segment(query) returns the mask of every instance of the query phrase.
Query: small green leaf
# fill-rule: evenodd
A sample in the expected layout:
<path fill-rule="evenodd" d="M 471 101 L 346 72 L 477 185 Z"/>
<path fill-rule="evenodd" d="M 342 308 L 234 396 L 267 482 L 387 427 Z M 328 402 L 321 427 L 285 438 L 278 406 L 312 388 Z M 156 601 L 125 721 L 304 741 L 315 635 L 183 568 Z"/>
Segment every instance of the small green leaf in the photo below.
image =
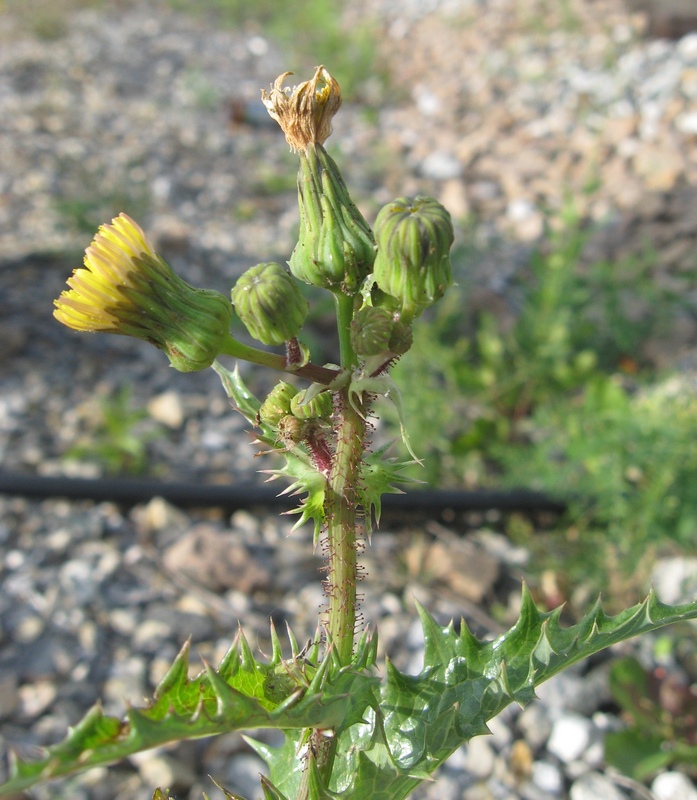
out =
<path fill-rule="evenodd" d="M 662 769 L 670 765 L 674 759 L 674 753 L 664 747 L 663 737 L 640 732 L 633 728 L 620 731 L 607 733 L 605 737 L 605 758 L 608 764 L 614 767 L 624 774 L 638 781 L 643 781 Z"/>
<path fill-rule="evenodd" d="M 233 372 L 228 370 L 217 361 L 214 361 L 211 366 L 220 378 L 224 389 L 228 397 L 234 400 L 238 409 L 252 424 L 257 425 L 256 417 L 260 407 L 261 403 L 247 387 L 242 379 L 237 364 Z"/>

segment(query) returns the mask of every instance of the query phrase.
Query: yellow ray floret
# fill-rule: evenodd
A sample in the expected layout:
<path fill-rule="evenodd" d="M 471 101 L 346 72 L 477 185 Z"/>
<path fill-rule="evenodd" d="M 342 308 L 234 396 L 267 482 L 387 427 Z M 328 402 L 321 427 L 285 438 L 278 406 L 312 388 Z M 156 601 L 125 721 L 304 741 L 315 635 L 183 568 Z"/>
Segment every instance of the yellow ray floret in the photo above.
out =
<path fill-rule="evenodd" d="M 119 332 L 119 309 L 124 310 L 133 305 L 119 287 L 134 287 L 134 274 L 142 270 L 141 262 L 144 258 L 155 259 L 155 253 L 142 230 L 130 217 L 122 213 L 108 225 L 102 225 L 92 243 L 85 251 L 84 267 L 76 269 L 67 282 L 71 288 L 54 301 L 54 315 L 57 320 L 75 330 L 91 331 Z"/>
<path fill-rule="evenodd" d="M 157 255 L 142 230 L 130 217 L 122 213 L 109 224 L 101 226 L 91 245 L 86 249 L 83 267 L 77 268 L 67 282 L 69 287 L 54 303 L 56 319 L 70 328 L 80 331 L 99 331 L 132 336 L 149 342 L 167 353 L 173 367 L 181 371 L 192 371 L 208 367 L 219 354 L 229 349 L 231 339 L 229 328 L 232 312 L 231 302 L 219 292 L 191 287 L 172 271 L 165 261 Z"/>

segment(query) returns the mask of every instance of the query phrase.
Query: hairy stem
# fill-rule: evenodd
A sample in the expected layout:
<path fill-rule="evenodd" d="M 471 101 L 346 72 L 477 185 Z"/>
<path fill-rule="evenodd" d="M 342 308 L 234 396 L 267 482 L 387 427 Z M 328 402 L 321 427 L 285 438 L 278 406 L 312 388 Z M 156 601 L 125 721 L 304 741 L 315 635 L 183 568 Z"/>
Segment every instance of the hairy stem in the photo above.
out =
<path fill-rule="evenodd" d="M 356 616 L 357 549 L 356 545 L 357 487 L 360 476 L 360 467 L 363 454 L 366 426 L 365 418 L 349 403 L 347 386 L 337 394 L 336 402 L 338 411 L 336 448 L 330 474 L 326 502 L 328 554 L 328 575 L 329 609 L 328 630 L 336 653 L 342 665 L 348 664 L 352 658 Z"/>

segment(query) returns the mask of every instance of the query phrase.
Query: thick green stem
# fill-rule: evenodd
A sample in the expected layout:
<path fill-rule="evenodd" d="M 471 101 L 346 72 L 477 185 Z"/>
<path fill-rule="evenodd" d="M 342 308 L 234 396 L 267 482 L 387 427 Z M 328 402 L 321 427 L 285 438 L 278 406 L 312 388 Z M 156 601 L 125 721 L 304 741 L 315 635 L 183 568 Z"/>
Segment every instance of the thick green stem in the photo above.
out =
<path fill-rule="evenodd" d="M 326 504 L 327 522 L 329 613 L 328 628 L 335 651 L 342 665 L 348 664 L 352 658 L 356 618 L 357 551 L 356 544 L 357 491 L 366 430 L 366 421 L 349 402 L 347 387 L 337 394 L 338 417 L 336 449 L 329 478 Z"/>
<path fill-rule="evenodd" d="M 230 335 L 223 345 L 221 355 L 227 355 L 253 363 L 290 373 L 317 383 L 328 385 L 340 374 L 335 370 L 328 369 L 311 363 L 295 368 L 289 364 L 285 356 L 251 347 L 236 340 Z"/>
<path fill-rule="evenodd" d="M 354 297 L 341 293 L 334 294 L 336 304 L 337 314 L 337 322 L 340 350 L 340 363 L 343 368 L 350 368 L 356 365 L 356 356 L 351 345 L 350 332 L 350 325 L 353 318 L 354 308 Z"/>

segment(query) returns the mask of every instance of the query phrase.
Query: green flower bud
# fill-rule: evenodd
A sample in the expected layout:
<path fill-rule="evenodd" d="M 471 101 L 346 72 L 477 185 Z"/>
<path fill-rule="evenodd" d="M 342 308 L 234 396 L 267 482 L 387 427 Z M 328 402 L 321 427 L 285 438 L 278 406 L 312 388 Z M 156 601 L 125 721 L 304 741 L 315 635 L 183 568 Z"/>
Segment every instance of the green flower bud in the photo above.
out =
<path fill-rule="evenodd" d="M 127 215 L 121 214 L 109 224 L 101 226 L 91 245 L 85 250 L 84 267 L 76 269 L 68 280 L 69 290 L 64 291 L 54 302 L 56 319 L 70 328 L 81 331 L 99 331 L 131 336 L 148 341 L 166 353 L 172 366 L 183 373 L 207 368 L 224 349 L 225 342 L 231 338 L 229 328 L 233 312 L 229 301 L 219 292 L 191 287 L 175 274 L 162 258 L 157 255 L 141 228 Z"/>
<path fill-rule="evenodd" d="M 433 198 L 417 196 L 413 198 L 399 198 L 381 209 L 375 222 L 375 231 L 378 247 L 373 273 L 378 288 L 388 295 L 381 304 L 389 310 L 397 312 L 405 322 L 410 322 L 441 297 L 452 282 L 451 267 L 449 253 L 454 237 L 452 222 L 448 211 Z"/>
<path fill-rule="evenodd" d="M 367 306 L 358 311 L 352 319 L 350 333 L 352 346 L 357 355 L 366 356 L 376 355 L 388 350 L 395 323 L 393 316 L 390 312 L 383 308 Z"/>
<path fill-rule="evenodd" d="M 251 335 L 256 339 L 267 345 L 279 345 L 295 337 L 301 329 L 309 311 L 309 307 L 293 277 L 278 263 L 261 263 L 247 270 L 238 280 L 232 291 L 232 302 L 238 315 Z"/>
<path fill-rule="evenodd" d="M 375 257 L 375 241 L 369 226 L 351 199 L 338 167 L 320 143 L 313 143 L 300 153 L 301 164 L 298 179 L 300 222 L 299 240 L 291 256 L 289 266 L 294 276 L 307 283 L 333 291 L 352 295 L 357 292 L 363 279 L 370 273 Z"/>
<path fill-rule="evenodd" d="M 260 407 L 258 414 L 260 421 L 275 427 L 283 417 L 291 413 L 291 401 L 298 391 L 296 387 L 291 384 L 281 380 L 272 390 Z"/>
<path fill-rule="evenodd" d="M 394 325 L 388 347 L 389 351 L 398 355 L 402 355 L 408 351 L 411 347 L 413 342 L 413 332 L 412 327 L 401 320 L 397 320 Z"/>
<path fill-rule="evenodd" d="M 316 395 L 310 400 L 305 403 L 306 393 L 306 389 L 294 395 L 291 400 L 290 407 L 291 414 L 302 420 L 307 420 L 319 418 L 328 418 L 332 411 L 332 405 L 331 396 L 328 391 L 324 391 Z"/>

